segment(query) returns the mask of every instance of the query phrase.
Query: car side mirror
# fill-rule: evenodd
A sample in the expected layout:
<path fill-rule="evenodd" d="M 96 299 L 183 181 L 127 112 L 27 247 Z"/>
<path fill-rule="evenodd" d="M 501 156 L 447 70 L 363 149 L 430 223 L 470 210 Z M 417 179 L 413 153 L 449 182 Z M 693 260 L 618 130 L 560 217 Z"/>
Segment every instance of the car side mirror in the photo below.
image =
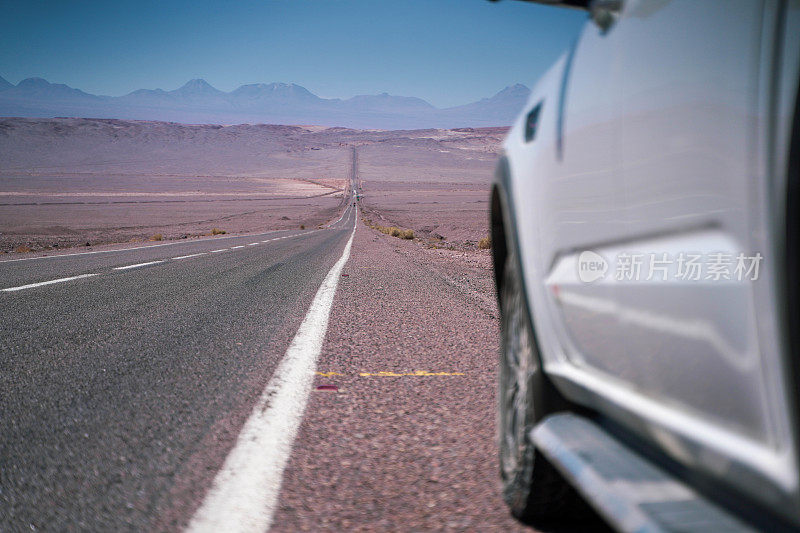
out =
<path fill-rule="evenodd" d="M 523 0 L 528 2 L 557 7 L 562 7 L 587 10 L 590 15 L 590 19 L 599 27 L 602 32 L 605 32 L 615 23 L 622 8 L 623 0 Z"/>
<path fill-rule="evenodd" d="M 600 29 L 604 33 L 615 23 L 622 8 L 623 0 L 591 0 L 588 7 L 591 19 Z"/>
<path fill-rule="evenodd" d="M 529 2 L 558 7 L 563 7 L 581 9 L 588 9 L 591 2 L 591 0 L 524 0 Z M 493 1 L 498 1 L 496 0 L 490 0 Z"/>

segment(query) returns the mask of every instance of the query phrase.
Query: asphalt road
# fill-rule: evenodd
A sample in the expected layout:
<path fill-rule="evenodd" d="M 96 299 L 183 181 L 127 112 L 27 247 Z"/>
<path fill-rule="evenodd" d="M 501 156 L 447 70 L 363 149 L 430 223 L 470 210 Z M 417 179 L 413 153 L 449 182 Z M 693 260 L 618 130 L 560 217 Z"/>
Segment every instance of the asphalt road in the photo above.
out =
<path fill-rule="evenodd" d="M 198 507 L 237 436 L 238 432 L 285 353 L 320 285 L 340 258 L 356 221 L 355 209 L 349 204 L 342 217 L 328 228 L 217 238 L 0 262 L 0 531 L 97 531 L 173 529 Z"/>
<path fill-rule="evenodd" d="M 489 254 L 482 251 L 462 252 L 432 249 L 358 225 L 358 210 L 348 201 L 339 219 L 325 227 L 77 251 L 44 257 L 29 256 L 0 262 L 0 531 L 322 531 L 529 531 L 512 519 L 501 499 L 494 433 L 498 324 Z M 559 524 L 555 531 L 604 530 L 599 518 L 587 524 Z M 358 184 L 355 149 L 350 184 Z"/>

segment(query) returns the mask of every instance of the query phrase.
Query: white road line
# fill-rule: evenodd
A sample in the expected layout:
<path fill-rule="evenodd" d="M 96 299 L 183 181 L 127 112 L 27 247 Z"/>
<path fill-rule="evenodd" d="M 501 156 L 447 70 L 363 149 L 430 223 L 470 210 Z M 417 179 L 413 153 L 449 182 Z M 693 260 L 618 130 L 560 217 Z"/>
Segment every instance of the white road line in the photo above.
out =
<path fill-rule="evenodd" d="M 355 225 L 341 257 L 328 273 L 318 290 L 305 317 L 284 356 L 241 430 L 236 443 L 215 478 L 212 487 L 186 529 L 191 532 L 213 532 L 222 531 L 261 532 L 269 530 L 278 501 L 283 472 L 291 452 L 295 436 L 300 425 L 314 377 L 317 359 L 321 350 L 335 293 L 342 270 L 349 257 L 356 228 Z"/>
<path fill-rule="evenodd" d="M 211 250 L 210 253 L 216 253 L 228 251 L 228 249 L 219 249 L 215 250 Z"/>
<path fill-rule="evenodd" d="M 248 246 L 254 246 L 260 244 L 259 242 L 255 242 L 253 243 L 249 243 Z"/>
<path fill-rule="evenodd" d="M 36 260 L 41 259 L 50 259 L 75 256 L 107 253 L 124 252 L 134 250 L 183 244 L 188 244 L 183 239 L 181 241 L 141 246 L 107 250 L 97 250 L 93 251 L 51 255 L 47 256 L 29 257 L 14 259 L 9 259 L 0 261 L 1 263 Z M 212 238 L 212 240 L 221 240 L 233 238 L 240 238 L 255 237 L 274 233 L 286 230 L 273 230 L 268 232 L 240 235 L 218 236 Z M 208 240 L 202 239 L 194 242 L 209 242 Z"/>
<path fill-rule="evenodd" d="M 243 248 L 246 246 L 242 245 L 237 245 L 239 246 L 233 246 L 230 248 L 231 250 L 236 249 Z"/>
<path fill-rule="evenodd" d="M 337 221 L 333 223 L 328 225 L 329 229 L 330 228 L 335 225 L 342 220 L 342 219 L 347 212 L 349 208 L 349 205 Z"/>
<path fill-rule="evenodd" d="M 136 264 L 117 267 L 114 267 L 113 270 L 125 270 L 137 268 L 164 262 L 163 260 L 156 260 L 158 261 L 153 261 Z"/>
<path fill-rule="evenodd" d="M 32 288 L 53 284 L 65 282 L 80 279 L 91 277 L 99 275 L 100 274 L 84 274 L 80 275 L 41 282 L 29 284 L 21 286 L 14 287 L 2 289 L 2 291 L 7 292 L 12 292 Z"/>
<path fill-rule="evenodd" d="M 208 254 L 205 252 L 201 252 L 203 253 L 198 253 L 187 255 L 174 257 L 171 259 L 176 260 L 178 260 L 183 259 L 196 257 Z"/>

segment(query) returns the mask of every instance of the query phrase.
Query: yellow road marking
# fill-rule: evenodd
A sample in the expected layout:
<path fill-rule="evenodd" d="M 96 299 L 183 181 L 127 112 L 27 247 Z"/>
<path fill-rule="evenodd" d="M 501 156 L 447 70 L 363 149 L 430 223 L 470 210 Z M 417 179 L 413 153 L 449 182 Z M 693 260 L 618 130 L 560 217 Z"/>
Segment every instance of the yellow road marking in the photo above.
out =
<path fill-rule="evenodd" d="M 462 376 L 466 374 L 462 373 L 438 372 L 419 371 L 398 373 L 389 371 L 381 371 L 379 372 L 362 372 L 358 374 L 361 377 L 418 377 L 441 376 Z M 326 377 L 339 376 L 344 375 L 337 372 L 316 372 L 317 375 Z"/>
<path fill-rule="evenodd" d="M 359 373 L 359 376 L 366 377 L 393 377 L 416 376 L 450 376 L 465 375 L 462 373 L 434 372 L 418 371 L 407 373 L 399 373 L 382 371 L 375 373 Z"/>

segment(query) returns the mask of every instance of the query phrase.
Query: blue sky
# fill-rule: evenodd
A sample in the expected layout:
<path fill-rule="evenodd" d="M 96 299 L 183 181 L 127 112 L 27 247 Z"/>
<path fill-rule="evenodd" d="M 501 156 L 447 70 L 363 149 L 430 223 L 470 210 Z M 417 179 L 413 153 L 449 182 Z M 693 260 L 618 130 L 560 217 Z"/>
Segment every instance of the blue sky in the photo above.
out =
<path fill-rule="evenodd" d="M 320 96 L 345 98 L 358 94 L 388 93 L 421 97 L 440 107 L 458 105 L 489 96 L 513 82 L 530 86 L 573 40 L 585 20 L 585 13 L 509 0 L 493 3 L 483 0 L 291 0 L 223 2 L 200 0 L 178 2 L 140 0 L 86 1 L 4 1 L 0 26 L 0 75 L 12 83 L 34 76 L 73 86 L 92 93 L 118 96 L 139 88 L 175 89 L 191 78 L 203 78 L 220 90 L 229 91 L 247 82 L 296 82 Z"/>

